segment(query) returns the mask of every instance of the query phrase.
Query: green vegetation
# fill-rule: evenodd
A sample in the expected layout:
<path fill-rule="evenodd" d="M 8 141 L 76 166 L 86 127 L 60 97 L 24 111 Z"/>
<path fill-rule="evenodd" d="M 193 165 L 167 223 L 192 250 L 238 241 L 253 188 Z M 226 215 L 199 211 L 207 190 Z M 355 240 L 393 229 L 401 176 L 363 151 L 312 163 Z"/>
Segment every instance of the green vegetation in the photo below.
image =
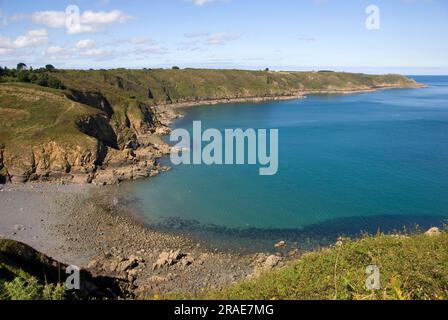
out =
<path fill-rule="evenodd" d="M 82 145 L 82 141 L 88 146 L 95 143 L 83 134 L 76 125 L 76 121 L 85 116 L 98 114 L 99 111 L 84 105 L 68 100 L 62 92 L 56 90 L 36 87 L 32 85 L 19 83 L 14 83 L 10 84 L 0 84 L 0 132 L 1 142 L 8 148 L 27 149 L 36 144 L 51 141 L 60 141 L 69 145 Z"/>
<path fill-rule="evenodd" d="M 0 239 L 0 300 L 59 300 L 69 297 L 64 287 L 54 276 L 55 268 L 51 259 L 27 246 L 23 244 L 13 241 Z"/>
<path fill-rule="evenodd" d="M 137 136 L 154 132 L 156 127 L 161 125 L 158 106 L 179 103 L 199 103 L 212 100 L 226 101 L 231 99 L 287 97 L 294 97 L 307 93 L 360 91 L 386 87 L 418 88 L 416 81 L 397 75 L 375 76 L 371 75 L 340 73 L 247 71 L 240 70 L 174 69 L 165 70 L 161 69 L 131 70 L 124 69 L 104 70 L 57 70 L 51 65 L 35 70 L 21 63 L 17 69 L 0 68 L 0 142 L 5 146 L 0 153 L 0 181 L 13 177 L 20 181 L 27 181 L 33 178 L 38 179 L 52 172 L 69 173 L 73 167 L 82 172 L 92 172 L 98 165 L 102 165 L 106 155 L 112 150 L 123 151 L 129 146 L 137 146 Z"/>
<path fill-rule="evenodd" d="M 64 283 L 66 275 L 65 272 L 67 265 L 54 260 L 47 256 L 22 243 L 6 239 L 0 239 L 0 300 L 51 300 L 74 299 L 109 299 L 125 296 L 121 286 L 126 284 L 118 279 L 101 276 L 97 278 L 93 276 L 85 270 L 81 270 L 80 277 L 81 288 L 75 291 L 66 289 Z"/>
<path fill-rule="evenodd" d="M 0 282 L 0 300 L 62 300 L 66 299 L 66 290 L 63 284 L 47 284 L 43 285 L 39 283 L 37 279 L 33 277 L 28 278 L 17 277 L 13 281 L 7 282 Z"/>
<path fill-rule="evenodd" d="M 173 69 L 171 70 L 158 69 L 144 70 L 129 70 L 125 69 L 85 71 L 81 70 L 71 70 L 59 71 L 51 75 L 56 77 L 68 88 L 82 91 L 101 92 L 113 106 L 119 103 L 125 103 L 124 99 L 132 97 L 150 105 L 158 105 L 167 103 L 188 102 L 193 102 L 216 99 L 224 99 L 277 96 L 291 96 L 310 91 L 339 91 L 366 90 L 384 87 L 416 87 L 417 85 L 413 80 L 397 75 L 388 75 L 380 76 L 334 72 L 328 73 L 306 72 L 280 72 L 258 71 L 230 70 L 188 69 Z"/>
<path fill-rule="evenodd" d="M 21 82 L 30 83 L 45 87 L 48 87 L 56 89 L 65 89 L 64 85 L 55 77 L 48 73 L 55 71 L 55 69 L 52 65 L 48 65 L 44 68 L 33 70 L 31 67 L 28 71 L 26 64 L 22 63 L 17 64 L 17 69 L 12 69 L 4 68 L 0 67 L 0 82 Z"/>
<path fill-rule="evenodd" d="M 302 258 L 292 262 L 280 269 L 266 273 L 257 278 L 240 283 L 227 288 L 204 293 L 194 298 L 205 299 L 255 299 L 304 300 L 327 299 L 356 300 L 379 299 L 385 300 L 448 299 L 448 233 L 444 232 L 435 236 L 420 235 L 410 236 L 390 236 L 381 234 L 373 237 L 366 237 L 358 241 L 346 239 L 341 246 L 321 250 L 317 252 L 304 254 Z M 370 265 L 377 265 L 380 271 L 381 289 L 376 291 L 366 290 L 365 285 L 367 277 L 366 268 Z M 174 296 L 174 298 L 192 298 L 183 296 Z"/>

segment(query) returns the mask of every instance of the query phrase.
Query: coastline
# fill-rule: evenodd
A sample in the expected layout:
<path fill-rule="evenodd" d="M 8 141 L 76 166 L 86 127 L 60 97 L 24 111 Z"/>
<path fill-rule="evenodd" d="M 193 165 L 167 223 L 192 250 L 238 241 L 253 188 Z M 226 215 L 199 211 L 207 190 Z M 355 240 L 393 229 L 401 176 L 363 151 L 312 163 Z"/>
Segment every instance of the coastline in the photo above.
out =
<path fill-rule="evenodd" d="M 156 105 L 155 108 L 173 108 L 174 110 L 179 109 L 201 106 L 206 106 L 222 104 L 241 103 L 251 103 L 275 101 L 284 101 L 304 99 L 310 95 L 345 95 L 367 93 L 377 92 L 382 90 L 405 89 L 418 89 L 427 88 L 427 85 L 416 83 L 416 86 L 382 86 L 374 88 L 368 88 L 348 90 L 309 90 L 299 91 L 295 94 L 289 95 L 270 96 L 252 97 L 230 98 L 215 99 L 195 101 L 190 101 L 167 104 Z M 177 119 L 175 117 L 169 120 Z"/>
<path fill-rule="evenodd" d="M 187 236 L 172 234 L 151 229 L 141 223 L 128 206 L 132 200 L 122 198 L 117 191 L 117 186 L 98 187 L 91 184 L 73 184 L 61 185 L 50 182 L 43 183 L 9 184 L 1 186 L 0 199 L 7 205 L 0 208 L 0 235 L 5 238 L 22 241 L 49 255 L 58 260 L 92 270 L 96 273 L 116 277 L 130 282 L 139 294 L 147 295 L 177 291 L 190 292 L 198 292 L 206 288 L 214 288 L 244 279 L 281 265 L 290 259 L 300 257 L 299 253 L 292 248 L 285 254 L 279 252 L 273 255 L 262 253 L 245 255 L 220 252 L 216 250 L 204 248 Z M 397 87 L 382 88 L 348 91 L 307 91 L 300 95 L 273 97 L 260 97 L 214 100 L 164 105 L 157 107 L 168 110 L 163 121 L 163 126 L 169 126 L 179 115 L 176 111 L 182 108 L 230 103 L 258 102 L 302 99 L 311 94 L 345 94 L 364 93 L 397 88 Z M 122 270 L 118 266 L 132 257 L 137 257 L 138 264 L 134 269 Z M 168 257 L 161 267 L 155 268 L 159 260 Z M 159 137 L 170 132 L 161 130 Z"/>

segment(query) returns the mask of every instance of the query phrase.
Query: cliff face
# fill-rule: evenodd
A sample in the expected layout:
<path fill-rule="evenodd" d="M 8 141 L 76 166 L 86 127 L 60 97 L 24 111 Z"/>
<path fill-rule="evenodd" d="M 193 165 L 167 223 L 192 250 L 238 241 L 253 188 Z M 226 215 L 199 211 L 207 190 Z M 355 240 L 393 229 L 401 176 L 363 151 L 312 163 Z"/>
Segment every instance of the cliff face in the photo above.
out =
<path fill-rule="evenodd" d="M 142 178 L 157 174 L 161 169 L 155 161 L 170 150 L 154 132 L 153 115 L 149 107 L 139 104 L 138 109 L 141 114 L 137 119 L 126 111 L 121 122 L 107 100 L 100 93 L 76 92 L 76 98 L 74 98 L 71 91 L 61 92 L 23 84 L 1 84 L 0 89 L 0 139 L 3 143 L 0 149 L 0 174 L 2 183 L 9 181 L 16 183 L 31 181 L 49 181 L 83 183 L 114 184 L 123 180 Z M 83 104 L 73 100 L 84 102 Z"/>
<path fill-rule="evenodd" d="M 169 147 L 160 139 L 161 135 L 169 133 L 169 125 L 177 115 L 172 106 L 176 104 L 186 104 L 224 102 L 228 100 L 273 99 L 291 98 L 314 92 L 347 92 L 373 90 L 381 88 L 409 88 L 420 87 L 414 80 L 395 75 L 377 76 L 343 73 L 267 72 L 228 70 L 120 70 L 105 71 L 80 71 L 68 70 L 51 73 L 65 85 L 66 90 L 58 90 L 18 83 L 0 84 L 0 182 L 53 181 L 83 183 L 112 184 L 125 180 L 141 178 L 156 175 L 163 169 L 157 163 L 157 159 L 169 152 Z"/>

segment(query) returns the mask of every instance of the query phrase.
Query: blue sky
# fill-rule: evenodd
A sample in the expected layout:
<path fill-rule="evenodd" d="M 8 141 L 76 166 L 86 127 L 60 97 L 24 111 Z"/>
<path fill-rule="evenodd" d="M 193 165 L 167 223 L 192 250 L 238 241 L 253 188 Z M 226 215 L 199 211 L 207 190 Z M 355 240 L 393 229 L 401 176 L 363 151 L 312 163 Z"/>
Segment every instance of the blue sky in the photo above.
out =
<path fill-rule="evenodd" d="M 409 74 L 448 74 L 448 2 L 444 0 L 200 0 L 82 0 L 60 1 L 0 0 L 0 65 L 15 66 L 19 60 L 35 67 L 51 63 L 60 68 L 168 67 L 174 65 L 185 67 L 234 68 L 258 69 L 267 67 L 277 70 L 308 70 L 329 68 L 337 70 L 358 71 L 375 73 L 394 72 Z M 368 16 L 365 9 L 370 5 L 376 5 L 380 11 L 380 25 L 378 30 L 368 30 L 365 23 Z M 74 4 L 80 11 L 79 23 L 66 24 L 67 17 L 65 9 Z"/>

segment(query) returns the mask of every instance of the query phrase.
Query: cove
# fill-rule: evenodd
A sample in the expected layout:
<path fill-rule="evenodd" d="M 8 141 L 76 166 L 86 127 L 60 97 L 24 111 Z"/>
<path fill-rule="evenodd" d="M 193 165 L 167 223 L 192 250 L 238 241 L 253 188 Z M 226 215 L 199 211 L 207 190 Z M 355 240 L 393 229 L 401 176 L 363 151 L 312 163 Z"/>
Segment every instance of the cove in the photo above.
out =
<path fill-rule="evenodd" d="M 291 239 L 298 242 L 315 241 L 333 241 L 338 234 L 357 234 L 363 230 L 368 232 L 401 230 L 405 227 L 442 225 L 448 217 L 448 77 L 413 77 L 418 81 L 431 87 L 424 89 L 390 90 L 342 96 L 310 96 L 303 100 L 194 107 L 185 109 L 185 117 L 175 123 L 174 128 L 183 128 L 191 132 L 193 121 L 201 120 L 203 128 L 233 129 L 260 128 L 279 130 L 278 174 L 271 176 L 259 176 L 257 166 L 228 166 L 186 165 L 174 166 L 172 171 L 154 178 L 126 185 L 126 190 L 138 199 L 142 216 L 148 225 L 176 232 L 188 232 L 200 237 L 206 234 L 207 240 L 255 239 L 260 241 L 239 241 L 238 246 L 246 247 L 265 240 L 269 243 L 274 239 Z"/>

